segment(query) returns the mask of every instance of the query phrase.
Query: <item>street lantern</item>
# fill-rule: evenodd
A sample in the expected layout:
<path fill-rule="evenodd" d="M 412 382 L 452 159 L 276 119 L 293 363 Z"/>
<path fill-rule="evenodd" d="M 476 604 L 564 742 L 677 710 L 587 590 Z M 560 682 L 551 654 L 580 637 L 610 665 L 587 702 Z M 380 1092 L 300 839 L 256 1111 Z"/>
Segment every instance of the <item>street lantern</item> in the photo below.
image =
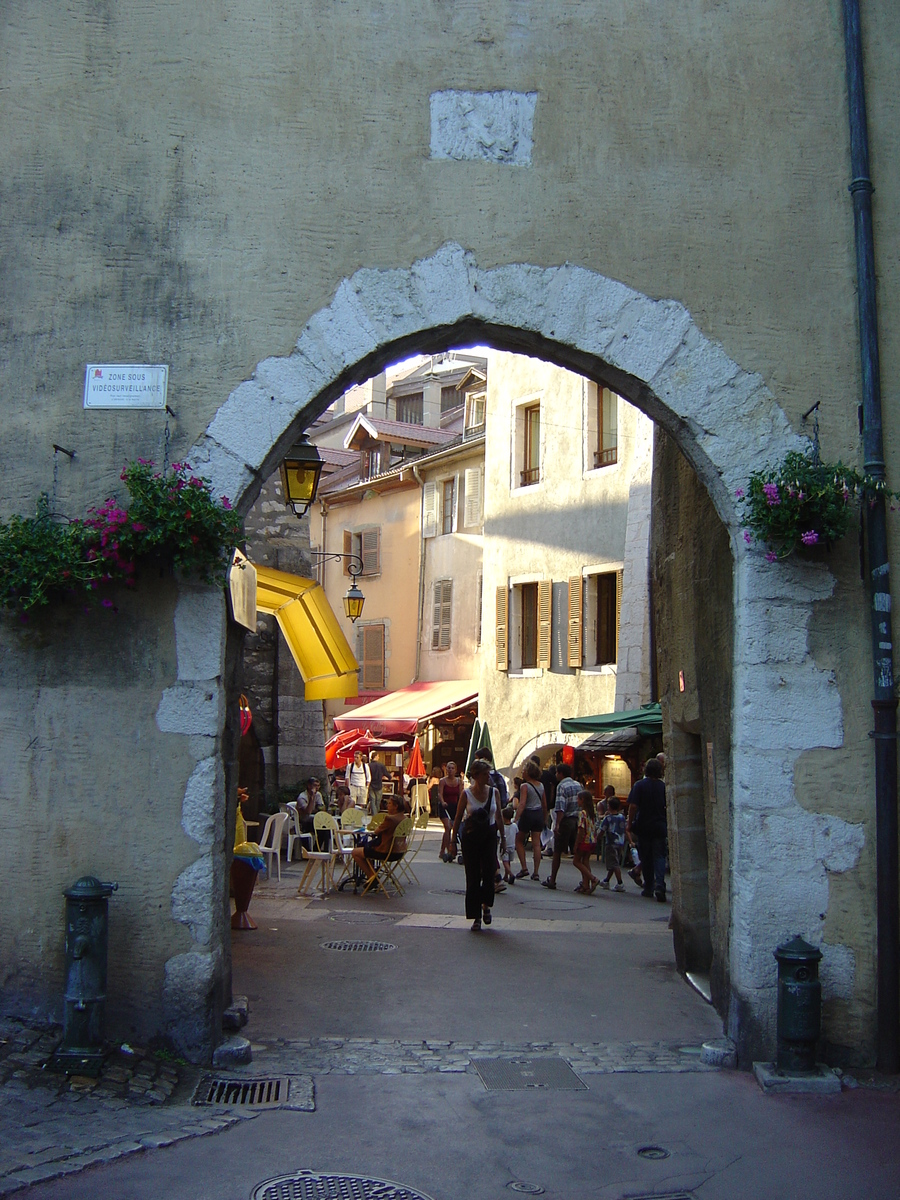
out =
<path fill-rule="evenodd" d="M 357 585 L 354 577 L 350 588 L 345 595 L 343 599 L 343 604 L 346 617 L 353 623 L 362 615 L 365 599 L 364 595 Z"/>
<path fill-rule="evenodd" d="M 285 502 L 290 505 L 298 518 L 304 517 L 314 499 L 323 467 L 323 463 L 316 447 L 310 444 L 305 433 L 285 456 L 280 465 L 280 473 Z"/>

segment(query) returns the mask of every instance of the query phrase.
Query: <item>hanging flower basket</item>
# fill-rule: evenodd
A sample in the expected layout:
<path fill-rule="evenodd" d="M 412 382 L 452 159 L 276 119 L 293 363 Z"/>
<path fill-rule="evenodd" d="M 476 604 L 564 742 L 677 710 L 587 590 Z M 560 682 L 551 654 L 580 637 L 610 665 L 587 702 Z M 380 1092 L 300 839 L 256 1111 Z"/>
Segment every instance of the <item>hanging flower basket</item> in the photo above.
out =
<path fill-rule="evenodd" d="M 829 548 L 846 533 L 860 502 L 874 502 L 876 495 L 891 501 L 896 496 L 884 482 L 839 462 L 832 464 L 821 462 L 816 456 L 790 452 L 779 467 L 755 472 L 750 477 L 747 489 L 737 489 L 736 498 L 743 501 L 744 538 L 749 546 L 755 539 L 767 547 L 765 557 L 769 562 L 785 559 L 795 552 L 820 547 Z"/>
<path fill-rule="evenodd" d="M 187 463 L 175 463 L 169 472 L 155 472 L 153 462 L 141 459 L 126 465 L 121 474 L 131 496 L 127 509 L 111 498 L 85 518 L 61 523 L 50 511 L 49 498 L 42 494 L 33 517 L 13 517 L 0 527 L 0 605 L 24 615 L 61 598 L 78 597 L 113 609 L 113 600 L 99 596 L 105 585 L 119 584 L 134 587 L 139 562 L 154 559 L 209 583 L 223 584 L 232 549 L 242 538 L 242 523 L 226 497 L 213 498 L 208 481 L 194 475 Z"/>

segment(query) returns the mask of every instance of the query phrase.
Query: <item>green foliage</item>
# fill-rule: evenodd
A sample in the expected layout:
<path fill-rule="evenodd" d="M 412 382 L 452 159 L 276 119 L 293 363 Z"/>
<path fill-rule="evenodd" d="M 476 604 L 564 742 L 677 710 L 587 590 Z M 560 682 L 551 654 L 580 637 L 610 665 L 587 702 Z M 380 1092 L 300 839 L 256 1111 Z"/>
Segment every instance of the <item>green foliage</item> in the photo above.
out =
<path fill-rule="evenodd" d="M 847 532 L 857 503 L 863 500 L 872 502 L 879 495 L 890 501 L 894 495 L 883 481 L 844 465 L 823 463 L 801 453 L 790 452 L 778 468 L 754 472 L 750 477 L 747 494 L 740 488 L 735 496 L 744 500 L 745 539 L 749 545 L 754 537 L 768 547 L 766 557 L 770 562 L 785 558 L 796 551 L 817 546 L 829 547 Z"/>
<path fill-rule="evenodd" d="M 0 605 L 23 612 L 43 606 L 67 594 L 94 590 L 105 572 L 101 564 L 88 558 L 91 534 L 81 523 L 59 524 L 51 518 L 47 494 L 41 494 L 34 517 L 13 516 L 9 522 L 0 526 Z"/>
<path fill-rule="evenodd" d="M 223 583 L 232 549 L 242 539 L 242 523 L 225 496 L 218 502 L 210 493 L 208 482 L 192 474 L 188 464 L 176 463 L 170 473 L 154 472 L 152 462 L 139 460 L 124 467 L 121 476 L 132 496 L 127 511 L 111 498 L 84 519 L 62 524 L 52 518 L 46 494 L 41 497 L 34 518 L 13 517 L 0 527 L 0 606 L 26 613 L 70 594 L 94 599 L 102 585 L 116 583 L 134 586 L 138 561 L 151 556 L 164 560 L 181 572 L 198 576 L 205 582 Z M 112 600 L 103 598 L 101 605 L 112 609 Z"/>

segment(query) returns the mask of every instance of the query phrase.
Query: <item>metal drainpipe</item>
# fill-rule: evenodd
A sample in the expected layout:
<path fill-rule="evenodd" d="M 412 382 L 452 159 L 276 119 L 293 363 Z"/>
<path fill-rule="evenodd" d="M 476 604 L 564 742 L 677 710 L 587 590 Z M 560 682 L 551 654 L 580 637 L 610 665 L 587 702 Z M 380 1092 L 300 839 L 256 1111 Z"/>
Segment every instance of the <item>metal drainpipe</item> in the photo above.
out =
<path fill-rule="evenodd" d="M 890 582 L 884 498 L 866 506 L 866 533 L 873 646 L 876 803 L 877 999 L 877 1067 L 892 1074 L 900 1071 L 900 868 L 898 849 L 897 702 L 894 690 Z M 872 205 L 859 0 L 843 0 L 852 177 L 849 187 L 853 202 L 857 267 L 859 327 L 862 385 L 864 468 L 877 479 L 886 478 L 883 449 Z"/>
<path fill-rule="evenodd" d="M 416 661 L 414 683 L 419 680 L 424 613 L 424 576 L 426 541 L 422 534 L 420 525 L 419 573 L 418 588 L 418 609 L 417 628 Z M 411 468 L 413 476 L 419 485 L 423 495 L 424 491 L 424 482 L 416 466 L 413 462 Z"/>

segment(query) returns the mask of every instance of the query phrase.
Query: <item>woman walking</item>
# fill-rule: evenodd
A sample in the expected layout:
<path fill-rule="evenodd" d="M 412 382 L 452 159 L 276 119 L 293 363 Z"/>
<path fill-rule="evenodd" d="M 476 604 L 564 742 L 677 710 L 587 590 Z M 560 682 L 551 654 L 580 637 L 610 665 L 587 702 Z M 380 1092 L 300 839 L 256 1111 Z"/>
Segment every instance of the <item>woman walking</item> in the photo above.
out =
<path fill-rule="evenodd" d="M 453 844 L 463 820 L 460 842 L 466 878 L 465 910 L 467 919 L 472 919 L 471 931 L 481 931 L 482 924 L 491 925 L 491 912 L 495 891 L 494 879 L 497 860 L 497 847 L 498 833 L 501 848 L 505 850 L 506 840 L 498 790 L 490 782 L 491 764 L 476 758 L 469 771 L 470 785 L 461 793 L 451 832 Z"/>
<path fill-rule="evenodd" d="M 547 823 L 547 804 L 541 777 L 540 766 L 529 760 L 523 770 L 524 780 L 519 790 L 515 818 L 518 828 L 516 839 L 516 850 L 522 867 L 515 877 L 520 880 L 529 877 L 526 862 L 526 843 L 530 836 L 532 845 L 533 865 L 532 879 L 540 881 L 539 870 L 541 858 L 541 835 Z"/>
<path fill-rule="evenodd" d="M 458 774 L 455 762 L 448 761 L 445 768 L 445 775 L 439 780 L 438 791 L 439 813 L 444 829 L 439 858 L 446 862 L 453 862 L 456 857 L 456 838 L 451 836 L 451 827 L 457 812 L 462 786 L 462 780 Z"/>

